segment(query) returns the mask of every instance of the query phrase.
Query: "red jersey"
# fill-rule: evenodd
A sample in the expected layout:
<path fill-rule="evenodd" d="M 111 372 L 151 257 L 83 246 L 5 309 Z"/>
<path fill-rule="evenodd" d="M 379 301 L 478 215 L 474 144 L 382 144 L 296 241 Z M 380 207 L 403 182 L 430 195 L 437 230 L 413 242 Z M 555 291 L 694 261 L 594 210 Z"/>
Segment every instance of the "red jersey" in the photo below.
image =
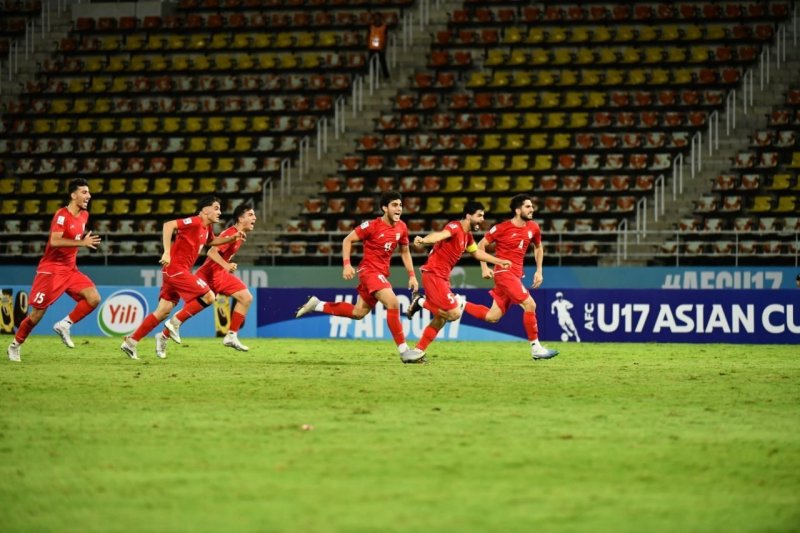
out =
<path fill-rule="evenodd" d="M 204 226 L 202 220 L 198 215 L 177 220 L 177 236 L 171 247 L 171 261 L 163 270 L 168 276 L 173 276 L 182 272 L 190 272 L 199 255 L 201 248 L 215 238 L 211 226 Z"/>
<path fill-rule="evenodd" d="M 532 221 L 527 221 L 523 227 L 516 227 L 510 219 L 492 227 L 484 237 L 489 243 L 496 242 L 496 247 L 494 255 L 499 258 L 513 261 L 510 270 L 498 265 L 494 267 L 495 273 L 510 272 L 518 277 L 522 278 L 524 258 L 531 242 L 538 246 L 541 242 L 541 231 L 539 225 Z"/>
<path fill-rule="evenodd" d="M 50 233 L 61 232 L 64 239 L 81 240 L 89 217 L 88 211 L 81 210 L 77 216 L 73 216 L 67 207 L 63 207 L 56 212 L 51 222 Z M 80 247 L 52 247 L 49 235 L 44 255 L 40 261 L 37 272 L 50 272 L 76 269 L 76 256 Z"/>
<path fill-rule="evenodd" d="M 464 231 L 460 221 L 448 222 L 444 229 L 451 233 L 451 237 L 438 242 L 433 246 L 426 263 L 420 270 L 448 279 L 453 268 L 458 262 L 465 251 L 472 252 L 476 251 L 477 249 L 472 233 Z"/>
<path fill-rule="evenodd" d="M 400 245 L 409 246 L 409 237 L 407 227 L 404 222 L 398 221 L 393 226 L 386 223 L 381 216 L 371 221 L 365 221 L 354 230 L 363 243 L 364 256 L 359 265 L 358 271 L 365 270 L 376 271 L 388 277 L 390 272 L 390 261 L 392 253 Z"/>
<path fill-rule="evenodd" d="M 238 251 L 243 241 L 241 240 L 236 240 L 216 248 L 222 258 L 226 261 L 230 262 L 232 258 Z M 222 266 L 208 257 L 195 274 L 199 276 L 203 273 L 208 273 L 210 274 L 216 271 L 224 271 Z M 238 229 L 234 225 L 220 232 L 219 237 L 224 238 L 234 236 L 238 233 Z"/>

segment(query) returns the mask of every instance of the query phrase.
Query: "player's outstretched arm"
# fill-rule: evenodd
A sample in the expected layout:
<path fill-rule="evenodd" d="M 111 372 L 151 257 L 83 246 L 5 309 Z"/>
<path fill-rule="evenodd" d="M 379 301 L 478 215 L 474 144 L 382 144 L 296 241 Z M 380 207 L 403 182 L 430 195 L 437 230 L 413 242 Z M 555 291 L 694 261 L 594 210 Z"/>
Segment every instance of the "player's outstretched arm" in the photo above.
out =
<path fill-rule="evenodd" d="M 99 236 L 92 234 L 92 231 L 88 231 L 81 240 L 68 239 L 63 237 L 63 232 L 55 232 L 50 234 L 50 246 L 58 248 L 61 247 L 85 247 L 95 249 L 101 240 Z"/>
<path fill-rule="evenodd" d="M 343 279 L 350 280 L 354 278 L 356 273 L 355 269 L 351 264 L 351 260 L 352 246 L 354 242 L 359 242 L 361 239 L 355 231 L 351 231 L 343 240 L 342 245 L 343 273 Z"/>
<path fill-rule="evenodd" d="M 238 267 L 237 263 L 232 263 L 227 261 L 223 258 L 215 246 L 208 249 L 207 256 L 209 258 L 216 263 L 219 264 L 222 268 L 228 272 L 234 272 Z"/>
<path fill-rule="evenodd" d="M 208 246 L 215 247 L 224 245 L 239 240 L 246 241 L 246 234 L 242 231 L 237 231 L 237 233 L 226 237 L 221 237 L 217 236 L 208 243 Z"/>
<path fill-rule="evenodd" d="M 483 263 L 490 263 L 501 266 L 505 268 L 510 268 L 512 264 L 511 260 L 497 258 L 493 255 L 489 254 L 483 250 L 477 248 L 471 252 L 472 256 Z"/>
<path fill-rule="evenodd" d="M 424 237 L 416 236 L 414 240 L 414 245 L 418 247 L 422 247 L 426 245 L 432 245 L 449 238 L 453 235 L 449 230 L 440 230 L 442 231 L 433 232 L 429 234 Z"/>
<path fill-rule="evenodd" d="M 170 263 L 171 259 L 170 251 L 171 253 L 172 236 L 177 227 L 177 220 L 172 220 L 163 224 L 162 229 L 162 242 L 164 251 L 159 262 L 161 265 L 166 266 Z"/>

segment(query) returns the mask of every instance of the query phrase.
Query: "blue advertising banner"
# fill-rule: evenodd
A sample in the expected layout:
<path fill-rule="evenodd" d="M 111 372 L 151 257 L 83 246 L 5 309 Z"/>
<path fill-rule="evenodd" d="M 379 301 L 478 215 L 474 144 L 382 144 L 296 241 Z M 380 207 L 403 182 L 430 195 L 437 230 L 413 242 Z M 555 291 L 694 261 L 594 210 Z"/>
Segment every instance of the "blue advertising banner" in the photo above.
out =
<path fill-rule="evenodd" d="M 133 332 L 158 303 L 159 289 L 155 287 L 141 287 L 133 288 L 114 286 L 97 286 L 101 298 L 101 304 L 88 316 L 72 327 L 72 335 L 116 336 L 121 337 Z M 181 328 L 181 337 L 206 337 L 223 336 L 227 331 L 230 315 L 233 308 L 230 298 L 218 297 L 216 303 L 185 322 Z M 19 324 L 27 313 L 29 286 L 0 286 L 0 334 L 13 334 Z M 63 295 L 47 311 L 46 315 L 33 331 L 33 335 L 52 335 L 52 324 L 63 318 L 74 308 L 75 302 L 68 295 Z M 252 310 L 239 333 L 240 337 L 252 337 L 256 335 L 255 312 Z M 157 327 L 151 335 L 161 330 Z"/>
<path fill-rule="evenodd" d="M 778 290 L 743 291 L 729 290 L 626 290 L 542 289 L 532 292 L 538 306 L 539 338 L 545 341 L 580 342 L 650 342 L 800 344 L 800 291 Z M 380 304 L 361 321 L 319 313 L 311 313 L 299 319 L 294 319 L 294 310 L 306 301 L 310 293 L 325 301 L 346 301 L 355 303 L 356 291 L 336 289 L 258 289 L 258 336 L 269 337 L 377 339 L 391 340 L 386 323 L 386 311 Z M 439 339 L 494 341 L 525 339 L 521 308 L 513 307 L 497 324 L 489 324 L 466 314 L 459 321 L 448 323 L 440 333 Z M 411 320 L 401 318 L 408 339 L 418 339 L 432 316 L 424 309 Z M 491 306 L 492 301 L 488 291 L 481 289 L 462 289 L 457 292 L 473 303 Z M 402 313 L 410 303 L 408 291 L 400 290 L 398 296 Z"/>

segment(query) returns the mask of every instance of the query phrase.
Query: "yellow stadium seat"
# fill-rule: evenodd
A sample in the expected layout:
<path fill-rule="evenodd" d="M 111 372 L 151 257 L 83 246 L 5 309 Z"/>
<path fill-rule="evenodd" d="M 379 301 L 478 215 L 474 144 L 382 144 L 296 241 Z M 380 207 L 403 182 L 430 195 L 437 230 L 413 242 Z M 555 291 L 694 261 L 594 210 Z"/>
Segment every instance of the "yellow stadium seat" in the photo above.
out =
<path fill-rule="evenodd" d="M 205 130 L 204 120 L 200 117 L 187 117 L 184 122 L 184 130 L 190 132 L 196 132 Z"/>
<path fill-rule="evenodd" d="M 106 213 L 108 199 L 100 199 L 92 198 L 90 208 L 92 215 L 101 215 Z M 96 191 L 89 190 L 94 193 Z"/>
<path fill-rule="evenodd" d="M 515 129 L 519 127 L 519 122 L 520 118 L 519 114 L 515 113 L 504 113 L 500 115 L 501 120 L 497 128 L 504 129 Z"/>
<path fill-rule="evenodd" d="M 574 64 L 581 65 L 590 65 L 595 62 L 595 58 L 593 50 L 589 48 L 582 47 L 578 51 L 575 56 L 574 60 Z"/>
<path fill-rule="evenodd" d="M 117 129 L 116 126 L 116 119 L 110 118 L 102 118 L 97 121 L 96 127 L 96 131 L 100 133 L 108 133 L 113 132 Z"/>
<path fill-rule="evenodd" d="M 109 214 L 120 215 L 126 215 L 130 213 L 130 199 L 126 198 L 114 198 L 111 210 Z"/>
<path fill-rule="evenodd" d="M 772 208 L 772 196 L 762 196 L 755 196 L 753 200 L 753 205 L 749 211 L 754 213 L 761 212 L 769 212 Z"/>
<path fill-rule="evenodd" d="M 541 126 L 542 122 L 542 113 L 525 113 L 523 116 L 523 121 L 522 128 L 537 128 Z"/>
<path fill-rule="evenodd" d="M 93 112 L 99 114 L 103 114 L 110 113 L 112 109 L 112 102 L 110 98 L 100 97 L 95 100 L 94 105 Z"/>
<path fill-rule="evenodd" d="M 559 107 L 561 100 L 561 93 L 546 91 L 540 92 L 540 106 L 543 108 L 548 108 Z"/>
<path fill-rule="evenodd" d="M 3 215 L 16 215 L 18 212 L 19 199 L 4 198 L 2 201 L 2 211 L 1 211 Z"/>
<path fill-rule="evenodd" d="M 486 134 L 482 136 L 482 141 L 480 147 L 481 150 L 493 150 L 499 148 L 501 144 L 502 134 Z M 467 156 L 467 159 L 474 157 L 481 157 L 479 156 Z"/>
<path fill-rule="evenodd" d="M 608 26 L 596 26 L 591 28 L 592 32 L 592 41 L 596 43 L 608 42 L 612 38 L 610 30 Z"/>
<path fill-rule="evenodd" d="M 228 129 L 230 131 L 236 132 L 243 131 L 247 130 L 247 119 L 244 117 L 231 117 Z M 224 120 L 217 124 L 219 125 L 219 129 L 215 129 L 211 127 L 211 123 L 209 126 L 210 131 L 220 131 L 225 129 Z"/>
<path fill-rule="evenodd" d="M 337 45 L 339 40 L 336 32 L 328 31 L 322 31 L 317 34 L 317 41 L 316 46 L 322 48 L 331 47 Z"/>
<path fill-rule="evenodd" d="M 301 32 L 296 34 L 295 35 L 295 41 L 294 46 L 302 48 L 306 48 L 311 47 L 315 45 L 316 39 L 315 34 L 311 32 Z"/>
<path fill-rule="evenodd" d="M 101 50 L 107 51 L 111 51 L 118 50 L 121 45 L 121 37 L 116 35 L 106 36 L 100 38 L 100 46 Z"/>
<path fill-rule="evenodd" d="M 617 26 L 614 36 L 614 40 L 617 42 L 628 42 L 634 39 L 636 34 L 636 29 L 630 26 L 620 25 L 622 26 Z"/>
<path fill-rule="evenodd" d="M 515 181 L 512 191 L 515 192 L 532 191 L 534 187 L 534 177 L 529 175 L 530 176 L 518 176 Z"/>
<path fill-rule="evenodd" d="M 547 38 L 546 32 L 543 28 L 537 27 L 532 27 L 528 32 L 526 37 L 525 42 L 529 44 L 536 44 L 545 42 Z"/>
<path fill-rule="evenodd" d="M 506 28 L 503 40 L 502 42 L 510 44 L 522 42 L 523 38 L 523 34 L 522 30 L 518 27 L 512 27 L 514 26 Z"/>
<path fill-rule="evenodd" d="M 524 92 L 519 94 L 518 108 L 529 108 L 536 107 L 538 102 L 538 94 L 533 92 Z"/>
<path fill-rule="evenodd" d="M 425 209 L 420 212 L 426 214 L 435 214 L 442 213 L 444 208 L 444 198 L 440 196 L 428 196 L 426 199 Z"/>
<path fill-rule="evenodd" d="M 710 24 L 705 27 L 705 40 L 717 40 L 726 38 L 727 34 L 727 29 L 726 25 L 718 24 Z"/>
<path fill-rule="evenodd" d="M 575 43 L 582 43 L 587 42 L 592 39 L 592 35 L 590 31 L 587 27 L 581 26 L 573 26 L 571 30 L 570 42 Z"/>
<path fill-rule="evenodd" d="M 172 34 L 167 37 L 166 47 L 171 50 L 181 50 L 187 47 L 188 42 L 185 36 L 176 34 Z"/>
<path fill-rule="evenodd" d="M 537 48 L 530 51 L 530 63 L 533 65 L 544 65 L 549 63 L 550 58 L 546 50 Z"/>
<path fill-rule="evenodd" d="M 210 172 L 212 168 L 212 164 L 213 160 L 212 158 L 197 158 L 194 160 L 194 164 L 191 171 L 194 172 Z"/>
<path fill-rule="evenodd" d="M 159 130 L 158 121 L 157 117 L 145 117 L 139 120 L 139 129 L 144 133 L 152 133 Z M 164 124 L 163 131 L 172 131 L 167 127 L 170 121 L 177 123 L 178 119 L 168 117 L 164 119 Z"/>
<path fill-rule="evenodd" d="M 548 154 L 540 154 L 536 155 L 533 169 L 536 170 L 548 170 L 552 168 L 552 155 Z"/>
<path fill-rule="evenodd" d="M 254 68 L 256 64 L 253 57 L 248 54 L 239 54 L 235 56 L 236 68 L 240 70 L 249 70 Z"/>
<path fill-rule="evenodd" d="M 149 62 L 149 70 L 158 72 L 166 70 L 172 66 L 170 61 L 168 65 L 168 59 L 164 56 L 153 56 Z"/>
<path fill-rule="evenodd" d="M 542 70 L 536 73 L 536 77 L 535 86 L 552 86 L 555 82 L 555 76 L 554 72 Z"/>
<path fill-rule="evenodd" d="M 523 149 L 525 146 L 525 135 L 518 133 L 514 133 L 505 135 L 503 148 L 507 149 L 516 150 Z"/>
<path fill-rule="evenodd" d="M 209 70 L 211 67 L 210 59 L 206 56 L 194 55 L 191 60 L 191 69 L 197 71 L 202 71 Z"/>
<path fill-rule="evenodd" d="M 582 107 L 584 98 L 583 94 L 575 91 L 570 91 L 565 94 L 564 99 L 562 106 L 564 107 L 571 108 Z"/>
<path fill-rule="evenodd" d="M 527 71 L 515 71 L 513 78 L 512 86 L 517 87 L 526 87 L 531 86 L 533 82 L 533 78 L 531 72 Z"/>
<path fill-rule="evenodd" d="M 601 75 L 600 71 L 593 69 L 582 69 L 580 72 L 581 79 L 580 84 L 586 86 L 595 86 L 600 84 L 601 80 Z"/>
<path fill-rule="evenodd" d="M 251 150 L 253 142 L 253 137 L 236 137 L 234 142 L 234 146 L 233 150 L 238 152 L 247 151 Z M 227 140 L 229 139 L 225 138 L 225 143 L 224 147 L 219 149 L 220 151 L 228 149 Z M 212 148 L 218 149 L 214 147 L 214 140 L 212 140 Z"/>
<path fill-rule="evenodd" d="M 106 192 L 107 194 L 111 195 L 124 194 L 127 190 L 127 180 L 124 178 L 114 178 L 107 180 L 106 185 L 107 183 Z"/>
<path fill-rule="evenodd" d="M 473 87 L 484 87 L 487 83 L 486 74 L 479 71 L 475 71 L 470 74 L 469 78 L 466 83 L 466 87 L 472 88 Z"/>
<path fill-rule="evenodd" d="M 509 85 L 511 81 L 511 72 L 499 70 L 495 71 L 490 82 L 489 81 L 489 86 L 494 87 L 503 87 Z"/>
<path fill-rule="evenodd" d="M 559 72 L 559 77 L 558 84 L 563 87 L 569 87 L 573 86 L 578 85 L 578 71 L 569 69 L 571 70 L 563 70 Z"/>
<path fill-rule="evenodd" d="M 123 118 L 119 120 L 119 131 L 124 133 L 128 133 L 136 131 L 138 127 L 138 123 L 135 119 L 131 118 Z"/>
<path fill-rule="evenodd" d="M 691 69 L 680 69 L 673 71 L 673 83 L 678 84 L 690 84 L 693 80 L 693 74 Z M 652 71 L 650 83 L 655 85 L 658 84 L 663 84 L 669 82 L 668 73 L 662 69 L 656 69 Z"/>
<path fill-rule="evenodd" d="M 194 178 L 178 178 L 175 187 L 174 192 L 183 194 L 184 193 L 190 193 L 194 192 Z"/>
<path fill-rule="evenodd" d="M 771 184 L 766 189 L 773 190 L 785 190 L 790 188 L 791 184 L 792 174 L 775 174 L 772 178 Z"/>
<path fill-rule="evenodd" d="M 553 51 L 550 63 L 557 65 L 563 65 L 572 64 L 574 60 L 572 50 L 567 48 L 558 48 Z"/>
<path fill-rule="evenodd" d="M 529 165 L 529 156 L 526 154 L 520 154 L 516 155 L 513 155 L 511 161 L 509 168 L 511 170 L 524 170 L 528 169 Z"/>
<path fill-rule="evenodd" d="M 662 62 L 664 58 L 664 50 L 660 47 L 655 47 L 651 46 L 644 49 L 644 55 L 643 62 L 650 64 L 656 64 Z"/>
<path fill-rule="evenodd" d="M 105 192 L 107 184 L 105 178 L 94 178 L 87 180 L 90 192 L 94 194 Z M 92 199 L 92 205 L 94 205 L 96 201 Z"/>
<path fill-rule="evenodd" d="M 298 56 L 291 54 L 282 54 L 279 56 L 280 66 L 281 69 L 293 69 L 297 67 L 300 63 Z"/>
<path fill-rule="evenodd" d="M 792 195 L 787 196 L 780 196 L 778 200 L 778 204 L 773 211 L 783 213 L 791 213 L 796 212 L 797 207 L 796 204 L 796 196 Z"/>
<path fill-rule="evenodd" d="M 487 190 L 490 192 L 500 192 L 509 191 L 511 184 L 511 176 L 503 175 L 505 176 L 494 176 L 491 180 L 489 188 Z"/>
<path fill-rule="evenodd" d="M 277 64 L 277 58 L 275 54 L 267 53 L 262 53 L 258 55 L 258 60 L 260 68 L 265 69 L 269 69 L 274 68 Z"/>
<path fill-rule="evenodd" d="M 570 117 L 569 128 L 582 128 L 588 125 L 589 121 L 589 114 L 582 112 L 575 112 L 570 113 Z"/>
<path fill-rule="evenodd" d="M 446 177 L 444 186 L 441 190 L 441 192 L 448 192 L 446 193 L 462 191 L 463 185 L 464 180 L 463 176 L 451 176 Z"/>
<path fill-rule="evenodd" d="M 468 186 L 463 190 L 466 192 L 482 192 L 486 190 L 487 182 L 487 176 L 473 176 L 469 179 Z"/>
<path fill-rule="evenodd" d="M 91 57 L 84 60 L 83 65 L 83 72 L 97 72 L 105 69 L 106 65 L 104 61 L 99 57 Z"/>
<path fill-rule="evenodd" d="M 123 77 L 117 77 L 119 78 L 114 78 L 109 87 L 108 86 L 108 91 L 113 93 L 124 92 L 129 91 L 129 84 L 127 79 Z M 105 92 L 102 89 L 97 92 Z"/>
<path fill-rule="evenodd" d="M 2 178 L 0 181 L 0 194 L 4 194 L 6 195 L 11 194 L 15 192 L 17 185 L 17 181 L 13 178 Z"/>
<path fill-rule="evenodd" d="M 552 137 L 550 148 L 555 149 L 563 149 L 571 147 L 571 134 L 565 133 L 555 133 Z"/>
<path fill-rule="evenodd" d="M 145 43 L 145 48 L 152 51 L 161 50 L 164 46 L 164 40 L 162 36 L 158 34 L 152 34 L 148 36 L 148 37 Z"/>
<path fill-rule="evenodd" d="M 167 215 L 175 213 L 175 199 L 167 198 L 158 199 L 158 203 L 156 209 L 156 214 Z"/>
<path fill-rule="evenodd" d="M 144 34 L 127 34 L 125 41 L 125 49 L 130 51 L 141 50 L 144 46 Z"/>
<path fill-rule="evenodd" d="M 534 133 L 529 136 L 528 148 L 536 150 L 546 148 L 548 144 L 548 134 L 542 133 Z"/>
<path fill-rule="evenodd" d="M 261 132 L 262 131 L 268 131 L 270 127 L 270 122 L 269 117 L 265 116 L 256 116 L 252 118 L 252 122 L 251 126 L 253 131 Z"/>
<path fill-rule="evenodd" d="M 201 178 L 198 183 L 197 192 L 204 193 L 208 193 L 216 191 L 217 187 L 217 178 Z"/>
<path fill-rule="evenodd" d="M 316 68 L 320 66 L 321 62 L 320 56 L 316 53 L 306 53 L 302 54 L 300 63 L 303 68 Z"/>
<path fill-rule="evenodd" d="M 56 119 L 55 123 L 54 132 L 59 133 L 69 133 L 73 131 L 74 125 L 74 121 L 71 119 Z"/>
<path fill-rule="evenodd" d="M 148 198 L 140 198 L 136 200 L 134 211 L 134 214 L 139 215 L 152 214 L 152 206 L 153 200 Z"/>
<path fill-rule="evenodd" d="M 506 60 L 505 52 L 500 49 L 494 48 L 489 50 L 486 60 L 484 62 L 484 66 L 498 66 L 504 64 Z"/>
<path fill-rule="evenodd" d="M 59 209 L 64 206 L 64 201 L 60 199 L 52 198 L 54 199 L 48 199 L 45 204 L 44 209 L 44 213 L 53 213 Z"/>
<path fill-rule="evenodd" d="M 564 126 L 565 122 L 565 113 L 559 112 L 555 113 L 551 113 L 547 114 L 547 119 L 544 125 L 545 128 L 560 128 Z"/>
<path fill-rule="evenodd" d="M 526 51 L 519 49 L 513 49 L 505 64 L 512 66 L 520 66 L 528 64 L 528 56 Z"/>
<path fill-rule="evenodd" d="M 233 66 L 233 57 L 228 54 L 216 54 L 214 57 L 214 69 L 219 70 L 230 70 Z"/>
<path fill-rule="evenodd" d="M 700 26 L 693 24 L 689 25 L 682 25 L 683 33 L 682 39 L 686 41 L 696 41 L 702 38 L 704 33 Z"/>
<path fill-rule="evenodd" d="M 618 69 L 607 69 L 605 76 L 604 85 L 622 85 L 624 78 L 624 72 Z"/>
<path fill-rule="evenodd" d="M 459 214 L 463 213 L 466 204 L 469 198 L 462 196 L 456 196 L 448 198 L 447 208 L 445 210 L 446 213 L 451 214 Z"/>
<path fill-rule="evenodd" d="M 637 42 L 650 42 L 654 41 L 659 37 L 654 27 L 645 25 L 641 25 L 637 27 L 638 32 Z"/>
<path fill-rule="evenodd" d="M 131 194 L 143 194 L 148 192 L 149 188 L 149 178 L 135 178 L 131 180 L 128 188 Z"/>
<path fill-rule="evenodd" d="M 37 180 L 32 180 L 29 179 L 20 181 L 19 194 L 28 195 L 33 194 L 37 192 L 37 188 L 38 182 Z"/>
<path fill-rule="evenodd" d="M 223 152 L 228 150 L 229 146 L 229 139 L 226 137 L 213 137 L 210 141 L 210 150 L 216 152 Z"/>
<path fill-rule="evenodd" d="M 162 118 L 162 129 L 164 132 L 171 133 L 177 132 L 181 130 L 181 120 L 177 117 L 168 117 L 170 116 Z M 189 117 L 186 122 L 193 120 L 202 121 L 202 119 L 198 117 Z M 188 131 L 199 131 L 197 130 L 190 130 Z"/>
<path fill-rule="evenodd" d="M 490 155 L 487 159 L 484 168 L 485 170 L 494 171 L 503 170 L 505 169 L 506 157 L 505 155 Z"/>
<path fill-rule="evenodd" d="M 250 35 L 251 41 L 252 42 L 251 47 L 255 49 L 262 48 L 266 48 L 271 46 L 272 42 L 272 35 L 265 33 L 255 33 Z"/>
<path fill-rule="evenodd" d="M 195 198 L 185 198 L 180 200 L 180 207 L 178 211 L 180 213 L 184 213 L 188 214 L 197 212 L 197 204 L 198 200 Z"/>
<path fill-rule="evenodd" d="M 162 195 L 167 193 L 172 192 L 172 179 L 168 177 L 161 177 L 155 179 L 153 183 L 153 194 Z M 181 172 L 188 169 L 188 160 L 184 158 L 185 164 L 184 170 L 180 170 Z M 175 160 L 173 160 L 172 171 L 177 172 L 175 164 Z M 192 179 L 188 178 L 190 180 Z"/>
<path fill-rule="evenodd" d="M 800 168 L 800 152 L 793 152 L 792 157 L 792 159 L 788 166 L 790 168 Z"/>
<path fill-rule="evenodd" d="M 208 139 L 205 137 L 192 137 L 190 139 L 188 151 L 191 152 L 203 152 L 207 151 L 208 147 Z"/>
<path fill-rule="evenodd" d="M 94 126 L 94 119 L 83 118 L 77 120 L 76 128 L 77 132 L 82 133 L 88 133 L 93 132 Z"/>
<path fill-rule="evenodd" d="M 461 168 L 463 170 L 470 171 L 481 170 L 483 163 L 483 156 L 479 155 L 468 155 L 464 157 L 463 162 Z"/>
<path fill-rule="evenodd" d="M 236 159 L 234 158 L 229 158 L 218 158 L 217 161 L 215 171 L 218 172 L 230 172 L 234 171 L 235 167 Z"/>
<path fill-rule="evenodd" d="M 508 214 L 510 211 L 511 198 L 507 197 L 500 197 L 496 199 L 495 204 L 493 210 L 493 212 L 499 215 L 502 214 Z M 528 191 L 531 189 L 518 189 Z"/>
<path fill-rule="evenodd" d="M 61 186 L 61 182 L 57 179 L 42 179 L 40 182 L 40 192 L 43 194 L 55 194 L 59 192 Z M 61 202 L 61 200 L 58 201 Z"/>
<path fill-rule="evenodd" d="M 172 173 L 183 173 L 189 171 L 189 158 L 183 157 L 177 157 L 172 159 L 170 171 Z"/>
<path fill-rule="evenodd" d="M 148 62 L 145 56 L 137 55 L 133 55 L 130 60 L 127 66 L 127 70 L 133 72 L 140 72 L 148 69 Z"/>
<path fill-rule="evenodd" d="M 627 78 L 627 84 L 630 85 L 639 86 L 645 84 L 647 81 L 647 72 L 643 69 L 633 69 L 628 71 Z"/>

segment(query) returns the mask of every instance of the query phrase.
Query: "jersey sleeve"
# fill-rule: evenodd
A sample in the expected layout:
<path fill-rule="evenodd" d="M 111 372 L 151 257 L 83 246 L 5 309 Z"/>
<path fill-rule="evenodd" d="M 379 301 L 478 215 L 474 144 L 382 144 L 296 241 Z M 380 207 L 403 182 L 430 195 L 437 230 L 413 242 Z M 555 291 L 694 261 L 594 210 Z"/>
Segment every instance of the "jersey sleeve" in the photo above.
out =
<path fill-rule="evenodd" d="M 53 232 L 62 232 L 62 233 L 66 230 L 67 220 L 66 214 L 60 209 L 54 216 L 51 224 L 50 231 Z"/>
<path fill-rule="evenodd" d="M 177 225 L 178 229 L 186 227 L 193 226 L 197 225 L 201 223 L 201 219 L 196 216 L 188 217 L 176 220 Z"/>
<path fill-rule="evenodd" d="M 484 236 L 485 240 L 490 243 L 494 242 L 497 236 L 498 229 L 498 225 L 494 225 Z"/>
<path fill-rule="evenodd" d="M 364 221 L 358 226 L 354 230 L 359 238 L 363 241 L 371 235 L 372 226 L 369 221 Z"/>

